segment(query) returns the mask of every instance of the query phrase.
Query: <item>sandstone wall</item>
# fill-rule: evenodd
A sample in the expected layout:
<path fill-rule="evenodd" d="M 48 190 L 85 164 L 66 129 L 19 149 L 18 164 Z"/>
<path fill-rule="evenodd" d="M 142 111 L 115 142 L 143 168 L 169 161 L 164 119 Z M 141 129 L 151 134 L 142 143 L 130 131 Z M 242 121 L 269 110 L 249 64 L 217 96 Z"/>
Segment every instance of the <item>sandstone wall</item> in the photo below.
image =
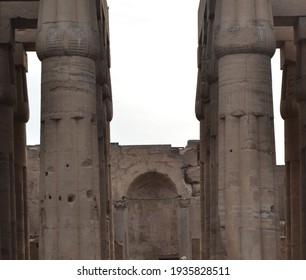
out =
<path fill-rule="evenodd" d="M 116 259 L 169 259 L 185 257 L 192 259 L 200 259 L 200 209 L 199 184 L 200 180 L 199 167 L 199 141 L 189 141 L 185 148 L 174 148 L 169 145 L 121 146 L 116 143 L 111 144 L 111 167 L 112 195 L 114 215 L 114 225 L 115 255 Z M 31 243 L 31 259 L 38 258 L 39 214 L 39 166 L 40 150 L 39 146 L 29 146 L 27 150 L 28 164 L 28 190 Z M 285 215 L 284 170 L 283 166 L 276 166 L 275 171 L 275 188 L 281 192 L 278 210 L 280 214 L 280 220 L 284 221 Z M 285 258 L 285 232 L 282 232 L 282 258 Z"/>
<path fill-rule="evenodd" d="M 185 148 L 174 148 L 168 145 L 121 146 L 114 143 L 111 148 L 111 161 L 113 196 L 115 206 L 115 240 L 122 253 L 117 254 L 129 259 L 167 259 L 184 257 L 191 258 L 198 258 L 199 236 L 199 218 L 199 186 L 200 180 L 198 156 L 199 152 L 199 141 L 189 141 Z"/>
<path fill-rule="evenodd" d="M 111 164 L 112 198 L 114 202 L 115 248 L 117 259 L 125 258 L 158 259 L 178 258 L 184 256 L 191 258 L 199 258 L 199 237 L 200 233 L 199 188 L 198 141 L 189 141 L 185 148 L 174 148 L 168 145 L 121 146 L 115 143 L 111 144 Z M 39 231 L 39 172 L 40 146 L 29 146 L 27 150 L 29 172 L 28 176 L 29 208 L 32 258 L 38 258 L 37 251 Z"/>
<path fill-rule="evenodd" d="M 27 173 L 28 183 L 27 187 L 28 195 L 29 226 L 30 234 L 30 239 L 31 259 L 38 259 L 38 240 L 40 228 L 39 223 L 39 186 L 40 166 L 39 168 L 40 160 L 40 146 L 27 146 L 27 155 L 28 175 Z"/>

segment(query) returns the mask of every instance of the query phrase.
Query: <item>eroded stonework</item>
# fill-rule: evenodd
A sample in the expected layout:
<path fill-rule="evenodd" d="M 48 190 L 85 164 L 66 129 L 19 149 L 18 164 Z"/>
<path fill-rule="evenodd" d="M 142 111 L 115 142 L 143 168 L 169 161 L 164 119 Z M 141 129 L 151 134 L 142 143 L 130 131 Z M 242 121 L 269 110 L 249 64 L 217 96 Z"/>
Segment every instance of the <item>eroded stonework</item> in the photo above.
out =
<path fill-rule="evenodd" d="M 199 164 L 199 141 L 189 141 L 185 148 L 174 148 L 169 145 L 133 146 L 121 146 L 117 144 L 111 144 L 111 162 L 113 194 L 114 201 L 125 201 L 128 205 L 125 209 L 115 207 L 115 240 L 118 250 L 122 250 L 122 255 L 128 259 L 166 259 L 186 257 L 190 259 L 199 257 L 192 247 L 192 243 L 199 242 L 199 185 L 200 181 Z"/>
<path fill-rule="evenodd" d="M 189 259 L 200 259 L 200 199 L 199 140 L 188 141 L 186 148 L 176 148 L 166 145 L 121 146 L 116 143 L 111 144 L 110 154 L 111 158 L 111 178 L 113 187 L 112 198 L 113 202 L 115 255 L 115 259 L 177 259 L 185 257 Z M 33 258 L 37 257 L 37 248 L 39 237 L 39 208 L 38 189 L 40 146 L 29 146 L 27 151 L 29 174 L 28 181 L 29 191 L 30 233 L 33 238 L 31 245 Z M 276 188 L 281 190 L 284 186 L 283 167 L 279 166 L 275 168 Z M 280 217 L 284 222 L 284 203 L 280 200 Z"/>
<path fill-rule="evenodd" d="M 190 259 L 199 259 L 199 253 L 200 217 L 199 209 L 199 141 L 189 141 L 185 148 L 173 148 L 169 145 L 135 146 L 121 146 L 117 144 L 111 144 L 111 177 L 113 188 L 112 197 L 113 201 L 115 254 L 116 259 L 168 259 L 186 257 Z M 29 146 L 27 151 L 28 155 L 29 176 L 28 180 L 29 190 L 30 230 L 33 239 L 31 243 L 32 247 L 33 257 L 37 254 L 35 250 L 36 242 L 39 238 L 40 219 L 39 214 L 39 200 L 38 196 L 39 190 L 39 172 L 38 168 L 40 157 L 40 146 Z"/>
<path fill-rule="evenodd" d="M 110 145 L 110 123 L 113 115 L 110 70 L 110 48 L 108 22 L 108 8 L 106 0 L 61 0 L 30 1 L 0 1 L 0 259 L 29 259 L 38 257 L 38 241 L 40 259 L 149 259 L 185 258 L 220 259 L 280 259 L 306 259 L 306 139 L 305 135 L 306 117 L 306 56 L 306 9 L 305 0 L 201 0 L 199 5 L 198 32 L 198 78 L 195 112 L 200 124 L 200 141 L 189 141 L 187 148 L 172 148 L 168 145 L 123 147 L 116 144 Z M 27 60 L 25 51 L 35 51 L 42 62 L 41 151 L 36 147 L 28 147 L 30 170 L 26 161 L 26 124 L 29 118 L 29 108 L 26 83 Z M 271 58 L 276 48 L 280 48 L 283 74 L 280 112 L 285 122 L 285 189 L 283 185 L 282 168 L 275 166 L 275 158 L 272 97 Z M 38 159 L 40 166 L 38 195 Z"/>

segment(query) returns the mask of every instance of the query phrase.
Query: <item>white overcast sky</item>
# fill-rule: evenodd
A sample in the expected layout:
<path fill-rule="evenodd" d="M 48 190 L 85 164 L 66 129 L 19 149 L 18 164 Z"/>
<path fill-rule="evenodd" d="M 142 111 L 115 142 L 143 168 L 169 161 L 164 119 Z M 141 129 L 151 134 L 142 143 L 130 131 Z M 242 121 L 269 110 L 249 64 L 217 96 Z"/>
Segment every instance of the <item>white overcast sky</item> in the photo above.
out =
<path fill-rule="evenodd" d="M 110 21 L 111 61 L 111 73 L 114 110 L 114 117 L 111 123 L 111 141 L 124 145 L 153 144 L 170 144 L 176 147 L 184 147 L 189 139 L 199 139 L 199 123 L 195 116 L 194 109 L 197 74 L 197 13 L 199 0 L 108 0 Z M 40 64 L 35 53 L 28 53 L 29 64 L 28 81 L 28 88 L 31 111 L 31 116 L 28 126 L 28 135 L 27 140 L 29 145 L 39 144 L 40 106 Z M 282 122 L 276 121 L 277 137 L 278 164 L 283 162 L 283 139 Z M 273 62 L 273 74 L 275 86 L 278 82 L 278 87 L 274 89 L 274 97 L 279 97 L 281 81 L 278 64 Z M 275 100 L 275 118 L 279 120 L 279 100 Z"/>

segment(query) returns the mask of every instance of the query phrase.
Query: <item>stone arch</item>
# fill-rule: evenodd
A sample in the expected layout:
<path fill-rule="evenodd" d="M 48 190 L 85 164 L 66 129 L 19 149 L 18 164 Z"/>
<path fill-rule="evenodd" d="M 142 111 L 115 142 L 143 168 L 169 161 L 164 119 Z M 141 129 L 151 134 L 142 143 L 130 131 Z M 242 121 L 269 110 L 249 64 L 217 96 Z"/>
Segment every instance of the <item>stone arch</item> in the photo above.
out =
<path fill-rule="evenodd" d="M 167 175 L 157 172 L 147 172 L 142 174 L 135 178 L 131 184 L 128 189 L 127 194 L 128 199 L 143 198 L 143 199 L 166 198 L 177 198 L 178 194 L 175 184 L 172 181 Z M 155 186 L 149 187 L 152 183 Z"/>
<path fill-rule="evenodd" d="M 128 205 L 127 228 L 127 236 L 128 240 L 127 257 L 130 259 L 165 259 L 178 258 L 179 254 L 179 224 L 178 222 L 179 212 L 177 200 L 178 194 L 174 183 L 166 175 L 156 172 L 147 172 L 137 177 L 130 185 L 127 194 Z"/>

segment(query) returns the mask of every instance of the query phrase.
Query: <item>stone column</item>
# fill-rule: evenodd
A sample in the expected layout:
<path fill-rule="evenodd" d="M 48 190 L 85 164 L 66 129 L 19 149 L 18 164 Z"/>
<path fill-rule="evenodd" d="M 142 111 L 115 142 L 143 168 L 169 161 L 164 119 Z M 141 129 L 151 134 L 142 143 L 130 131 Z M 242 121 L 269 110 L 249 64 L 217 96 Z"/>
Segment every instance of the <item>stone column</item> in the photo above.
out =
<path fill-rule="evenodd" d="M 191 259 L 191 243 L 190 224 L 189 211 L 190 203 L 190 199 L 181 199 L 179 200 L 180 212 L 180 224 L 179 222 L 180 228 L 180 258 L 185 257 L 188 259 Z"/>
<path fill-rule="evenodd" d="M 201 157 L 201 172 L 202 176 L 201 183 L 202 218 L 201 243 L 202 259 L 222 259 L 226 258 L 220 235 L 223 233 L 224 217 L 224 191 L 218 187 L 218 62 L 215 56 L 214 49 L 214 29 L 216 22 L 216 18 L 220 17 L 220 6 L 216 6 L 214 1 L 207 1 L 205 9 L 205 13 L 199 18 L 199 22 L 203 22 L 202 33 L 200 34 L 199 61 L 199 68 L 202 70 L 199 72 L 198 91 L 197 96 L 202 96 L 197 98 L 197 103 L 202 105 L 201 109 L 198 104 L 196 109 L 198 119 L 200 119 Z"/>
<path fill-rule="evenodd" d="M 272 91 L 271 68 L 270 60 L 275 50 L 275 40 L 271 4 L 269 0 L 256 1 L 252 0 L 220 0 L 216 5 L 221 5 L 220 24 L 215 28 L 216 38 L 215 51 L 219 61 L 219 128 L 218 132 L 219 144 L 219 162 L 218 183 L 220 188 L 224 189 L 226 254 L 229 259 L 277 259 L 278 253 L 279 236 L 277 234 L 276 195 L 273 185 L 273 172 L 275 161 L 273 123 Z"/>
<path fill-rule="evenodd" d="M 300 186 L 299 190 L 300 210 L 300 232 L 299 247 L 300 251 L 299 258 L 302 259 L 306 259 L 306 191 L 306 125 L 306 17 L 300 17 L 297 22 L 295 26 L 295 40 L 297 48 L 297 56 L 296 60 L 297 64 L 297 100 L 299 104 L 299 152 L 300 174 Z M 293 222 L 291 220 L 291 225 Z"/>
<path fill-rule="evenodd" d="M 206 58 L 207 76 L 207 80 L 209 88 L 209 112 L 208 114 L 209 118 L 208 129 L 206 138 L 209 138 L 205 153 L 209 160 L 206 164 L 209 171 L 205 176 L 210 176 L 206 179 L 209 184 L 205 184 L 205 188 L 209 190 L 207 195 L 209 203 L 209 226 L 210 230 L 209 233 L 210 244 L 209 246 L 210 250 L 209 259 L 225 259 L 225 254 L 221 239 L 221 235 L 224 227 L 220 226 L 224 223 L 224 214 L 223 191 L 219 189 L 218 182 L 218 110 L 219 96 L 218 79 L 219 81 L 218 72 L 218 61 L 216 58 L 214 48 L 215 43 L 214 30 L 216 23 L 216 17 L 220 17 L 220 10 L 213 0 L 208 3 L 208 12 L 207 40 L 208 45 Z"/>
<path fill-rule="evenodd" d="M 200 172 L 201 190 L 200 194 L 201 208 L 201 259 L 210 259 L 211 253 L 211 207 L 213 204 L 211 202 L 212 187 L 211 180 L 215 180 L 212 177 L 212 172 L 211 168 L 214 155 L 211 154 L 211 124 L 212 117 L 211 102 L 211 98 L 213 94 L 211 85 L 212 83 L 212 71 L 214 63 L 214 55 L 212 51 L 213 47 L 213 33 L 211 32 L 213 27 L 213 15 L 208 4 L 203 9 L 203 14 L 199 14 L 199 22 L 204 23 L 200 28 L 198 54 L 198 79 L 196 101 L 196 115 L 200 123 Z"/>
<path fill-rule="evenodd" d="M 208 165 L 205 165 L 206 159 L 205 155 L 206 139 L 206 125 L 207 121 L 205 117 L 207 115 L 206 110 L 208 110 L 207 105 L 205 102 L 205 98 L 208 94 L 207 73 L 206 63 L 205 59 L 206 55 L 206 47 L 207 43 L 204 39 L 206 35 L 204 30 L 204 26 L 202 26 L 202 31 L 199 36 L 198 57 L 197 59 L 198 63 L 198 75 L 196 96 L 195 109 L 196 116 L 200 123 L 200 197 L 201 233 L 200 238 L 201 250 L 200 248 L 201 259 L 209 259 L 209 229 L 208 225 L 209 225 L 208 215 L 209 201 L 207 201 L 207 194 L 205 186 L 205 167 Z M 206 18 L 202 21 L 206 24 Z"/>
<path fill-rule="evenodd" d="M 14 140 L 15 166 L 15 178 L 16 200 L 17 235 L 17 259 L 29 259 L 29 234 L 27 208 L 27 178 L 26 155 L 26 124 L 29 119 L 29 109 L 26 78 L 27 66 L 27 56 L 22 44 L 15 44 L 15 62 L 16 84 L 16 97 L 17 95 L 16 104 L 14 110 Z"/>
<path fill-rule="evenodd" d="M 98 22 L 99 32 L 99 58 L 96 63 L 97 75 L 96 73 L 97 105 L 98 135 L 99 159 L 100 189 L 101 193 L 100 197 L 101 215 L 101 250 L 102 258 L 106 259 L 108 258 L 113 259 L 114 257 L 113 222 L 111 190 L 110 173 L 110 156 L 109 152 L 110 134 L 110 122 L 112 119 L 112 104 L 107 103 L 111 98 L 110 65 L 109 40 L 108 33 L 108 13 L 105 6 L 101 4 L 100 9 L 100 13 L 101 17 Z"/>
<path fill-rule="evenodd" d="M 115 212 L 114 213 L 114 226 L 115 224 L 114 239 L 115 243 L 116 243 L 121 246 L 122 250 L 121 252 L 118 252 L 120 256 L 115 255 L 115 259 L 126 259 L 127 254 L 126 253 L 125 249 L 126 247 L 124 243 L 125 243 L 125 238 L 126 214 L 126 210 L 128 206 L 128 201 L 124 200 L 117 200 L 119 201 L 114 201 Z"/>
<path fill-rule="evenodd" d="M 13 111 L 13 107 L 16 98 L 15 93 L 15 79 L 14 74 L 13 47 L 14 33 L 10 25 L 10 20 L 0 19 L 0 59 L 1 63 L 0 72 L 0 115 L 0 171 L 0 234 L 1 238 L 0 251 L 0 259 L 17 259 L 16 252 L 16 216 L 14 172 L 14 134 Z"/>
<path fill-rule="evenodd" d="M 300 241 L 300 215 L 299 176 L 299 112 L 298 104 L 296 100 L 296 50 L 293 41 L 285 41 L 281 49 L 281 53 L 282 63 L 281 67 L 283 71 L 281 106 L 281 113 L 285 126 L 285 153 L 286 175 L 286 195 L 287 199 L 286 214 L 286 229 L 287 251 L 287 259 L 300 259 L 300 251 L 299 247 Z"/>
<path fill-rule="evenodd" d="M 98 35 L 96 1 L 92 0 L 85 1 L 73 0 L 58 1 L 46 0 L 40 2 L 38 33 L 36 43 L 37 53 L 42 63 L 42 111 L 41 122 L 41 193 L 41 232 L 40 259 L 101 259 L 100 200 L 98 154 L 96 88 L 96 76 L 95 63 L 98 56 Z"/>
<path fill-rule="evenodd" d="M 107 170 L 108 160 L 106 152 L 106 145 L 108 140 L 105 133 L 106 124 L 106 120 L 105 105 L 103 99 L 103 94 L 104 78 L 106 69 L 105 64 L 105 60 L 102 39 L 103 35 L 103 31 L 99 29 L 100 33 L 100 47 L 99 58 L 96 63 L 97 74 L 96 77 L 97 109 L 97 117 L 98 139 L 99 161 L 99 171 L 100 189 L 101 225 L 101 250 L 102 258 L 106 259 L 110 257 L 109 228 L 109 224 L 108 217 L 109 213 L 108 202 L 108 175 Z M 102 24 L 99 24 L 100 29 Z"/>

